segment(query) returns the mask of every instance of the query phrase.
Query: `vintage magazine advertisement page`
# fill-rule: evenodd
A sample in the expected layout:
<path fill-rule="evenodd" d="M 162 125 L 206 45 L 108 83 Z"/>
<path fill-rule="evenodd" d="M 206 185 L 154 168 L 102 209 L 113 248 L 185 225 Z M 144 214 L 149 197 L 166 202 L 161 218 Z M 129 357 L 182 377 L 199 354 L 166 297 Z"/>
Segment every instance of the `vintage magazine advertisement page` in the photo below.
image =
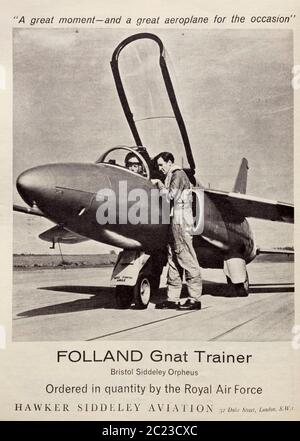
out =
<path fill-rule="evenodd" d="M 299 147 L 300 60 L 299 56 L 300 8 L 296 0 L 248 2 L 244 1 L 154 1 L 142 6 L 141 2 L 91 1 L 1 1 L 0 103 L 1 255 L 0 344 L 0 420 L 18 421 L 61 420 L 127 421 L 300 420 L 300 322 L 299 273 L 294 251 L 299 243 L 299 224 L 294 225 L 294 204 L 299 198 Z"/>

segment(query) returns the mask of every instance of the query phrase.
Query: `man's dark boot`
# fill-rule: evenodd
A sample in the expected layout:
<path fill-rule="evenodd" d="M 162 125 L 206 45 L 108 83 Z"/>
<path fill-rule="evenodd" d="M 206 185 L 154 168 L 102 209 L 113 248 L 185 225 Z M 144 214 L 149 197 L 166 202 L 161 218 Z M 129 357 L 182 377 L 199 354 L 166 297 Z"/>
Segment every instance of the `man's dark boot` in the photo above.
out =
<path fill-rule="evenodd" d="M 156 304 L 155 309 L 178 309 L 179 304 L 176 302 L 172 302 L 167 300 L 161 303 Z"/>
<path fill-rule="evenodd" d="M 187 299 L 185 303 L 181 305 L 178 306 L 178 309 L 181 310 L 201 310 L 201 302 L 199 301 L 192 301 L 189 299 Z"/>

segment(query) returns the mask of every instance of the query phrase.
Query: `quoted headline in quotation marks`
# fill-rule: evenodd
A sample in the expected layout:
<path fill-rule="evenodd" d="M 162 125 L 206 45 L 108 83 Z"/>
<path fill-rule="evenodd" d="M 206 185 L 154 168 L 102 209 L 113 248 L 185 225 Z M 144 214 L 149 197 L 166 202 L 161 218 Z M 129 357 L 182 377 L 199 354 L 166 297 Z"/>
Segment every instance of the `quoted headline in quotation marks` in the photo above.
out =
<path fill-rule="evenodd" d="M 62 17 L 49 16 L 30 17 L 23 15 L 13 17 L 14 24 L 27 26 L 60 25 L 100 25 L 129 25 L 139 27 L 143 26 L 168 25 L 184 26 L 214 24 L 214 25 L 235 24 L 291 24 L 296 17 L 296 14 L 258 15 L 252 15 L 246 16 L 235 13 L 229 16 L 218 14 L 214 14 L 210 16 L 199 16 L 195 15 L 185 16 L 169 16 L 163 17 L 159 16 L 153 17 L 128 17 L 124 16 L 106 17 L 89 16 L 87 17 L 82 16 L 76 17 L 72 16 L 70 17 L 66 16 Z"/>

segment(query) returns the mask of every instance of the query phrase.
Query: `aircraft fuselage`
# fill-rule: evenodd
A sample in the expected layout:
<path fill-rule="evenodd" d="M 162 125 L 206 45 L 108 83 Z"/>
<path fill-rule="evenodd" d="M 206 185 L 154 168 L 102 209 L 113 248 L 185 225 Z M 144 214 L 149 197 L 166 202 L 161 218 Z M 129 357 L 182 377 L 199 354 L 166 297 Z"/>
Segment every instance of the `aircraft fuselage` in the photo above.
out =
<path fill-rule="evenodd" d="M 141 249 L 150 254 L 166 247 L 167 241 L 168 224 L 162 224 L 162 211 L 160 205 L 157 201 L 151 201 L 151 191 L 154 187 L 150 180 L 119 167 L 106 164 L 80 163 L 61 163 L 40 166 L 27 170 L 18 177 L 17 188 L 24 201 L 30 205 L 35 205 L 44 213 L 45 217 L 71 231 L 89 239 L 126 249 Z M 223 267 L 224 260 L 234 257 L 241 257 L 248 263 L 255 257 L 256 251 L 252 233 L 249 224 L 245 218 L 237 214 L 229 204 L 216 204 L 208 194 L 204 194 L 204 228 L 202 233 L 194 236 L 194 246 L 201 266 L 215 268 Z M 147 200 L 143 204 L 148 203 L 148 218 L 147 222 L 133 224 L 127 221 L 126 216 L 134 209 L 136 189 L 142 189 L 147 196 Z M 97 219 L 97 213 L 103 200 L 99 200 L 99 192 L 115 195 L 116 201 L 116 209 L 110 222 L 101 225 Z M 129 199 L 123 196 L 129 194 Z"/>

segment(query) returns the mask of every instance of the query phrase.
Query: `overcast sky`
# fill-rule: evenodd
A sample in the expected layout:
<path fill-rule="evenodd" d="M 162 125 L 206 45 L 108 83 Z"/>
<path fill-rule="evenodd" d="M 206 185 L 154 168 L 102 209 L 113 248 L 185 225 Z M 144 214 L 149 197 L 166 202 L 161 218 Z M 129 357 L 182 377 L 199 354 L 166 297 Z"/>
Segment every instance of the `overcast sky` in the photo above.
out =
<path fill-rule="evenodd" d="M 157 30 L 153 32 L 160 37 L 166 49 L 176 92 L 188 132 L 197 167 L 197 176 L 202 183 L 221 190 L 231 190 L 242 157 L 246 157 L 249 162 L 248 194 L 289 202 L 293 202 L 293 90 L 291 86 L 293 58 L 293 31 L 283 30 L 217 30 Z M 130 145 L 134 143 L 117 95 L 110 66 L 111 54 L 120 41 L 133 33 L 127 30 L 79 29 L 14 29 L 14 181 L 23 170 L 37 165 L 54 162 L 94 162 L 102 152 L 113 146 L 121 144 Z M 47 220 L 14 213 L 14 253 L 47 253 L 50 245 L 37 238 L 38 234 L 54 225 Z M 265 246 L 279 246 L 292 245 L 292 226 L 255 220 L 253 224 L 258 244 Z M 103 252 L 111 248 L 89 241 L 87 244 L 63 246 L 64 253 L 86 253 Z M 24 205 L 15 188 L 13 202 Z M 143 97 L 136 88 L 137 99 Z M 159 95 L 152 98 L 157 102 Z"/>

